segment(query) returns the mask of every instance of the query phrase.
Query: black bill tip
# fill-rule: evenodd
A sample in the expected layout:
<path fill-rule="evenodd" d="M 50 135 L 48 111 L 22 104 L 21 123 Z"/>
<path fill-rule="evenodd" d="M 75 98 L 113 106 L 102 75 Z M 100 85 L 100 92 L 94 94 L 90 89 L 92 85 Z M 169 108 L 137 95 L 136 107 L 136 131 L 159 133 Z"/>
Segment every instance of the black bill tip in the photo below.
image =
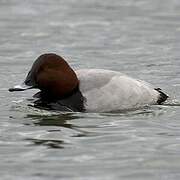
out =
<path fill-rule="evenodd" d="M 9 92 L 20 91 L 24 91 L 26 89 L 16 88 L 9 88 L 8 90 Z"/>

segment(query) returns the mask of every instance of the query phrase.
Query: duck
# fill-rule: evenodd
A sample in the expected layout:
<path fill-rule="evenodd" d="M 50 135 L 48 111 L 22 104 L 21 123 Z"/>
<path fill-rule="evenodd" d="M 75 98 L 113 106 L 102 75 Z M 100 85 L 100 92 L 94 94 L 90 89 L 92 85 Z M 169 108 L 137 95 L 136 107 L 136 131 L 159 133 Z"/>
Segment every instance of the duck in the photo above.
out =
<path fill-rule="evenodd" d="M 159 88 L 154 88 L 151 84 L 141 80 L 135 79 L 124 74 L 120 72 L 111 70 L 103 69 L 85 69 L 73 70 L 64 58 L 56 54 L 52 53 L 47 53 L 41 55 L 36 59 L 31 68 L 24 81 L 21 85 L 17 85 L 9 89 L 10 92 L 19 91 L 23 91 L 34 88 L 41 90 L 33 96 L 35 100 L 33 104 L 34 107 L 45 109 L 58 111 L 79 112 L 107 112 L 120 111 L 132 109 L 137 109 L 149 105 L 163 104 L 167 99 L 168 95 Z"/>

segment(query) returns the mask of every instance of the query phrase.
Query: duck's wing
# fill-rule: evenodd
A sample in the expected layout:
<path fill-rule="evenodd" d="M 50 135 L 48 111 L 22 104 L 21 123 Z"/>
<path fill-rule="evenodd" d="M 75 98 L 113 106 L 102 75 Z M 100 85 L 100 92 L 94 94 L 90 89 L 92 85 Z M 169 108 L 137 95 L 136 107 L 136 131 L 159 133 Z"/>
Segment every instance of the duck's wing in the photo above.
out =
<path fill-rule="evenodd" d="M 80 87 L 82 92 L 85 92 L 90 91 L 94 89 L 99 89 L 109 83 L 113 77 L 117 75 L 118 76 L 123 76 L 123 74 L 119 72 L 109 70 L 101 69 L 81 69 L 76 71 L 77 76 L 80 82 Z"/>
<path fill-rule="evenodd" d="M 79 80 L 80 80 L 80 90 L 87 100 L 86 105 L 86 109 L 89 111 L 101 112 L 112 111 L 127 109 L 137 108 L 141 106 L 152 104 L 157 104 L 161 96 L 159 91 L 155 90 L 153 86 L 146 82 L 129 77 L 121 73 L 113 71 L 98 69 L 92 69 L 86 70 L 79 70 L 76 72 Z"/>

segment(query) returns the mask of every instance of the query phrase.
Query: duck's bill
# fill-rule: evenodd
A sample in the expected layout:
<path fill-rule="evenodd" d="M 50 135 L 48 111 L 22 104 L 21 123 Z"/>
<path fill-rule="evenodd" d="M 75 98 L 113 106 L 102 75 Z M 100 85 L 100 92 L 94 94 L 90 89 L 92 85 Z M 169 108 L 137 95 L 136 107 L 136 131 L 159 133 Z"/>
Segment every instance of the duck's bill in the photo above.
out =
<path fill-rule="evenodd" d="M 27 85 L 23 83 L 22 85 L 17 85 L 11 88 L 9 88 L 10 93 L 11 92 L 16 91 L 24 91 L 30 89 L 34 88 L 32 87 L 34 86 L 27 86 Z"/>

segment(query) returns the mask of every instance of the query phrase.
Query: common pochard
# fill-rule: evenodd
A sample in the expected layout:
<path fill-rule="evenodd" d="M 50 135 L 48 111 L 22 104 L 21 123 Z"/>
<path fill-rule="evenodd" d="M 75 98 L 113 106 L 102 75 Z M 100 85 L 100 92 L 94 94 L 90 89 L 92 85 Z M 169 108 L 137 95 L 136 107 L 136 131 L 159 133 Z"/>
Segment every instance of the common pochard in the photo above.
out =
<path fill-rule="evenodd" d="M 164 93 L 162 92 L 160 88 L 153 88 L 153 86 L 146 82 L 129 77 L 119 72 L 115 71 L 100 69 L 82 69 L 75 71 L 71 68 L 67 62 L 61 57 L 55 54 L 50 53 L 39 56 L 32 66 L 23 84 L 15 86 L 8 91 L 23 91 L 29 89 L 36 88 L 41 90 L 33 96 L 37 98 L 34 103 L 35 107 L 61 111 L 90 112 L 110 112 L 114 111 L 132 109 L 136 109 L 147 105 L 158 104 L 162 104 L 169 97 Z"/>

